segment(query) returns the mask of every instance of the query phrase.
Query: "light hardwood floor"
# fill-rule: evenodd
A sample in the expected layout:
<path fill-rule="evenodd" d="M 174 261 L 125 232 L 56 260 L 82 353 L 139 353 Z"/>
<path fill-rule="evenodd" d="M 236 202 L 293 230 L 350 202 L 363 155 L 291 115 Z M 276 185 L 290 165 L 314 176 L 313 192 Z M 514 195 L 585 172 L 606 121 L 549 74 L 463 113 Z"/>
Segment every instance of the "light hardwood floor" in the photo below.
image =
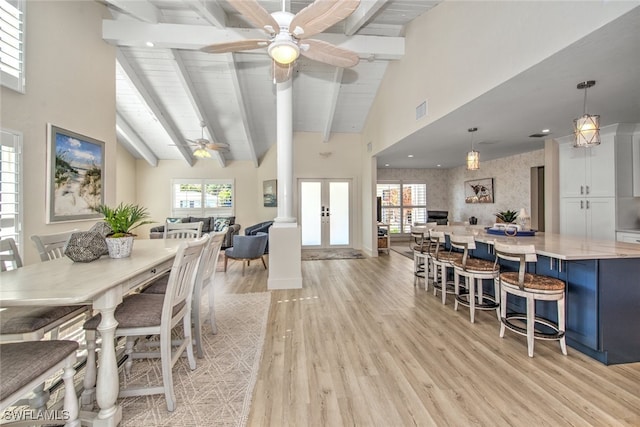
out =
<path fill-rule="evenodd" d="M 478 312 L 475 325 L 469 322 L 467 308 L 454 312 L 452 296 L 444 307 L 439 297 L 413 286 L 412 260 L 393 252 L 389 255 L 358 260 L 304 261 L 302 265 L 304 289 L 273 292 L 264 352 L 256 385 L 248 426 L 438 426 L 442 425 L 519 426 L 593 426 L 640 425 L 640 363 L 606 366 L 569 347 L 569 356 L 562 356 L 557 342 L 536 341 L 534 358 L 527 357 L 526 338 L 507 332 L 504 339 L 498 338 L 499 326 L 495 312 Z M 217 273 L 216 282 L 222 292 L 238 293 L 267 291 L 267 272 L 259 265 L 252 265 L 242 278 L 239 263 L 232 263 L 228 273 Z"/>

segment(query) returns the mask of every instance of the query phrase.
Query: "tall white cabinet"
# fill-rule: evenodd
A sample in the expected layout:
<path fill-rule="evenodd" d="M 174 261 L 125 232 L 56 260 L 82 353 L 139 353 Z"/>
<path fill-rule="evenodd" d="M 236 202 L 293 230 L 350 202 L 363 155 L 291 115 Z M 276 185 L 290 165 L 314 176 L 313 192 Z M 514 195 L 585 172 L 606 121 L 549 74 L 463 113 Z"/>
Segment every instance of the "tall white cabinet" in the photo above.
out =
<path fill-rule="evenodd" d="M 591 148 L 573 148 L 573 136 L 558 139 L 559 145 L 560 229 L 561 234 L 597 239 L 616 240 L 616 172 L 615 139 L 617 124 L 601 130 L 601 145 Z"/>

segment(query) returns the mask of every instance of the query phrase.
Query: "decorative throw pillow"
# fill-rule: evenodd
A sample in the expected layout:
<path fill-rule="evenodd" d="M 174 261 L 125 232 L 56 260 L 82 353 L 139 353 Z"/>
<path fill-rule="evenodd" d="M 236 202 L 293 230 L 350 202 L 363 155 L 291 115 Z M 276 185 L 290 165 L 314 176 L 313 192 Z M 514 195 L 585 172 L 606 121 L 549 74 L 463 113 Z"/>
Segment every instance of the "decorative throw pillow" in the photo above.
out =
<path fill-rule="evenodd" d="M 166 222 L 171 223 L 178 223 L 182 222 L 182 219 L 180 218 L 174 218 L 168 217 L 167 219 L 166 217 Z"/>
<path fill-rule="evenodd" d="M 216 232 L 222 231 L 222 230 L 230 225 L 230 219 L 228 218 L 217 218 L 214 220 L 214 224 L 213 231 Z"/>

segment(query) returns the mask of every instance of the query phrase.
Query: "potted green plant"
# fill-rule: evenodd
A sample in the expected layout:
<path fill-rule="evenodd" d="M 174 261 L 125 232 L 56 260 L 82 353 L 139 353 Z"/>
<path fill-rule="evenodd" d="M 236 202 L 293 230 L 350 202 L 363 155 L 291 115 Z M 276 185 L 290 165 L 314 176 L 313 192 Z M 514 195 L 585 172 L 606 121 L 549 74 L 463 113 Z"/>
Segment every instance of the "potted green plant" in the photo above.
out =
<path fill-rule="evenodd" d="M 112 232 L 106 236 L 107 245 L 110 257 L 115 258 L 122 258 L 130 256 L 135 235 L 131 231 L 142 225 L 151 223 L 152 221 L 148 220 L 149 216 L 146 208 L 133 204 L 126 204 L 120 203 L 116 208 L 112 208 L 106 205 L 100 205 L 94 209 L 104 216 L 104 221 L 111 227 Z"/>
<path fill-rule="evenodd" d="M 517 211 L 507 210 L 503 211 L 501 211 L 495 214 L 495 215 L 498 220 L 498 222 L 511 223 L 515 223 L 516 219 L 517 219 L 518 215 Z"/>

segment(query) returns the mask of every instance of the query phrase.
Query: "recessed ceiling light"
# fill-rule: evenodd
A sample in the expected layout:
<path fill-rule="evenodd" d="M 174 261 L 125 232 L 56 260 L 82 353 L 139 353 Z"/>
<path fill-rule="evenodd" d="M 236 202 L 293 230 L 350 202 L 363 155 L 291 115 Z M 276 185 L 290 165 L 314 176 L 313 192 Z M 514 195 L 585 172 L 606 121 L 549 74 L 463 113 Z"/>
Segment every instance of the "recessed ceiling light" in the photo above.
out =
<path fill-rule="evenodd" d="M 542 132 L 545 133 L 549 133 L 550 131 L 550 129 L 543 129 Z"/>
<path fill-rule="evenodd" d="M 383 166 L 388 167 L 390 166 L 390 165 L 388 163 Z"/>
<path fill-rule="evenodd" d="M 147 47 L 154 47 L 154 43 L 150 41 L 147 41 L 146 44 Z"/>
<path fill-rule="evenodd" d="M 409 158 L 413 158 L 415 156 L 413 154 L 409 154 L 408 156 Z"/>
<path fill-rule="evenodd" d="M 437 167 L 441 167 L 441 164 L 437 164 Z"/>

